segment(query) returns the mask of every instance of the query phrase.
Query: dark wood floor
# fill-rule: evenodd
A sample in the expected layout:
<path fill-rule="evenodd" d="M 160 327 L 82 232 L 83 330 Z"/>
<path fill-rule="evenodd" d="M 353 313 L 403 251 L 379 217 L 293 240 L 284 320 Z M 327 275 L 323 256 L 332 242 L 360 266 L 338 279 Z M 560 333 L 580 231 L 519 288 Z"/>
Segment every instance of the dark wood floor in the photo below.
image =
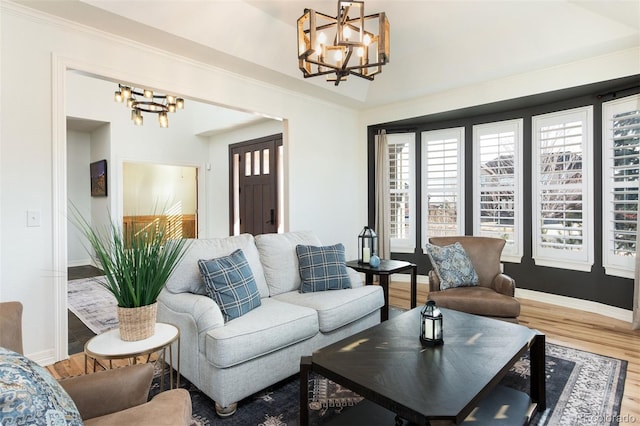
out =
<path fill-rule="evenodd" d="M 85 343 L 92 337 L 95 335 L 78 317 L 69 310 L 68 313 L 68 353 L 71 355 L 83 352 Z M 68 280 L 73 280 L 94 277 L 94 276 L 103 275 L 101 270 L 92 266 L 81 266 L 77 267 L 72 267 L 68 268 Z"/>

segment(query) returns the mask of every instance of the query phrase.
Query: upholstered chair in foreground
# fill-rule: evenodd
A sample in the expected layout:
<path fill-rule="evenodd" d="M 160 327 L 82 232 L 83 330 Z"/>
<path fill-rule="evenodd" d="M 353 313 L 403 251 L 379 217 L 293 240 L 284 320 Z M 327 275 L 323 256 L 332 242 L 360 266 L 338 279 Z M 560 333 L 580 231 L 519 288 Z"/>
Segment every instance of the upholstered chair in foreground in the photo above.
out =
<path fill-rule="evenodd" d="M 6 406 L 0 406 L 3 416 L 33 414 L 35 420 L 28 420 L 27 424 L 36 424 L 40 420 L 44 422 L 51 416 L 66 416 L 66 424 L 103 425 L 187 425 L 191 423 L 192 406 L 188 391 L 179 389 L 162 392 L 147 402 L 153 375 L 153 366 L 149 364 L 138 364 L 65 379 L 58 382 L 44 369 L 22 355 L 22 304 L 18 302 L 2 302 L 0 308 L 0 375 L 11 376 L 12 386 L 3 387 L 0 379 L 0 401 L 6 401 Z M 37 400 L 37 407 L 20 406 L 22 400 L 29 401 Z M 19 408 L 23 413 L 13 412 L 14 407 Z M 5 392 L 8 398 L 1 398 Z M 74 403 L 69 403 L 68 396 Z M 61 417 L 55 417 L 59 422 Z"/>
<path fill-rule="evenodd" d="M 514 296 L 515 290 L 515 280 L 501 272 L 500 259 L 502 251 L 505 245 L 505 240 L 496 238 L 469 236 L 453 236 L 451 237 L 433 237 L 429 239 L 429 243 L 435 246 L 435 251 L 439 251 L 444 256 L 456 254 L 454 243 L 459 243 L 468 257 L 477 276 L 476 283 L 464 282 L 465 281 L 441 283 L 441 276 L 447 272 L 443 270 L 437 271 L 438 267 L 445 268 L 449 267 L 453 264 L 455 268 L 459 265 L 455 262 L 451 263 L 446 259 L 440 264 L 432 265 L 433 269 L 429 273 L 429 289 L 428 300 L 434 300 L 438 306 L 468 313 L 491 317 L 516 323 L 520 312 L 520 304 Z M 438 250 L 446 247 L 447 251 Z"/>

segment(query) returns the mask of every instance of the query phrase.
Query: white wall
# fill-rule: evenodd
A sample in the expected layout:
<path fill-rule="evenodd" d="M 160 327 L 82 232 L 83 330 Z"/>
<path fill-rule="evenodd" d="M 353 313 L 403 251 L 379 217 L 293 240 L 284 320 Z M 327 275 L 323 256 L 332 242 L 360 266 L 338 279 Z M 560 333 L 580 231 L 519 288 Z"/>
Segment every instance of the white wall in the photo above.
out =
<path fill-rule="evenodd" d="M 73 94 L 77 84 L 64 70 L 74 68 L 119 81 L 139 83 L 180 95 L 287 119 L 286 140 L 287 217 L 290 229 L 314 229 L 324 242 L 344 241 L 351 256 L 355 255 L 355 238 L 366 218 L 366 150 L 358 131 L 358 116 L 355 111 L 323 102 L 180 58 L 111 36 L 48 18 L 11 3 L 1 2 L 1 19 L 0 110 L 4 112 L 0 137 L 0 300 L 20 300 L 24 305 L 24 349 L 29 356 L 43 364 L 66 358 L 66 272 L 67 256 L 66 233 L 66 115 L 108 121 L 112 120 L 92 116 L 99 111 L 91 102 L 106 97 L 107 107 L 120 114 L 128 114 L 124 107 L 113 102 L 113 86 L 106 95 L 80 89 L 80 97 L 64 104 L 65 93 Z M 111 163 L 109 185 L 117 191 L 122 161 L 144 160 L 159 163 L 168 156 L 177 163 L 191 163 L 196 157 L 200 166 L 211 161 L 207 143 L 200 140 L 165 140 L 161 134 L 143 137 L 135 128 L 117 128 L 112 123 L 110 155 L 117 164 Z M 27 209 L 41 210 L 41 227 L 26 227 Z M 170 117 L 170 126 L 178 122 L 179 112 Z M 143 142 L 154 139 L 154 151 Z M 145 125 L 144 130 L 155 129 Z"/>
<path fill-rule="evenodd" d="M 68 199 L 78 210 L 85 217 L 89 217 L 91 210 L 91 204 L 89 170 L 91 146 L 91 133 L 74 131 L 67 131 L 67 183 Z M 84 239 L 78 229 L 74 226 L 68 227 L 68 265 L 75 266 L 89 264 L 91 260 L 83 244 Z"/>
<path fill-rule="evenodd" d="M 153 215 L 164 214 L 169 210 L 174 214 L 194 215 L 196 211 L 196 196 L 197 190 L 196 179 L 197 169 L 190 167 L 125 162 L 123 166 L 123 210 L 125 216 L 136 215 Z"/>
<path fill-rule="evenodd" d="M 634 75 L 640 73 L 640 47 L 636 47 L 554 67 L 516 75 L 475 85 L 458 88 L 405 102 L 397 103 L 367 110 L 361 116 L 363 127 L 360 131 L 366 131 L 366 126 L 453 110 L 532 95 Z"/>

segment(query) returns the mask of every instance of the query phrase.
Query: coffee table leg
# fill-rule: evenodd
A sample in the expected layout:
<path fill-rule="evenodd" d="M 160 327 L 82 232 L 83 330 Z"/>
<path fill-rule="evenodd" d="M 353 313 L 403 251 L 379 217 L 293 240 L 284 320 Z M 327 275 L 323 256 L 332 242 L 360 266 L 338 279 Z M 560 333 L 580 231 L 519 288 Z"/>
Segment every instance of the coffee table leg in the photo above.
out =
<path fill-rule="evenodd" d="M 312 360 L 311 356 L 302 356 L 300 363 L 300 426 L 309 426 L 309 419 L 308 406 L 309 402 L 308 395 L 308 383 Z"/>
<path fill-rule="evenodd" d="M 533 342 L 530 348 L 531 376 L 530 389 L 532 401 L 537 404 L 537 411 L 541 412 L 546 409 L 546 398 L 545 345 L 545 334 L 538 334 L 533 338 Z"/>

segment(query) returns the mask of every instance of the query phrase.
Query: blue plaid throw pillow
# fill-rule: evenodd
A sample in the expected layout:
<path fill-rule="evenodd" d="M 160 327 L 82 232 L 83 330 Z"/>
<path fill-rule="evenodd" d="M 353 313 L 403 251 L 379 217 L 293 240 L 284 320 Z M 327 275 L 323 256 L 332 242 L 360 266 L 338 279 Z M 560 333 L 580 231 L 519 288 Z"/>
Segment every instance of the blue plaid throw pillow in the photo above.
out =
<path fill-rule="evenodd" d="M 467 253 L 458 241 L 453 244 L 448 246 L 439 246 L 426 243 L 427 253 L 433 267 L 440 281 L 440 289 L 443 290 L 450 288 L 478 285 L 479 278 Z"/>
<path fill-rule="evenodd" d="M 238 249 L 229 255 L 215 259 L 198 261 L 200 272 L 205 283 L 208 295 L 219 305 L 226 322 L 237 318 L 261 305 L 260 295 L 251 269 L 242 250 Z"/>
<path fill-rule="evenodd" d="M 298 259 L 300 276 L 302 281 L 300 289 L 301 293 L 351 288 L 351 284 L 345 261 L 345 250 L 343 244 L 340 243 L 332 246 L 321 246 L 323 247 L 300 245 L 295 246 Z"/>

